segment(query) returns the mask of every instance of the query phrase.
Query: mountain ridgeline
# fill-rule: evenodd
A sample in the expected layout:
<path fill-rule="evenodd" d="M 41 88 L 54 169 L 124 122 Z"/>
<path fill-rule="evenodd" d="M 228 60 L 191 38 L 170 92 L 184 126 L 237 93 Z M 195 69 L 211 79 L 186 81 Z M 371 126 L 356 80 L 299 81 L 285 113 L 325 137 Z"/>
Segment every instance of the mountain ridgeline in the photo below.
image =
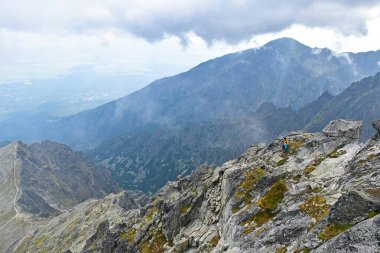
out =
<path fill-rule="evenodd" d="M 49 139 L 67 144 L 77 149 L 85 151 L 99 163 L 107 167 L 118 182 L 126 189 L 138 189 L 148 192 L 154 192 L 169 180 L 173 180 L 179 175 L 189 174 L 197 165 L 204 163 L 219 165 L 242 152 L 253 143 L 266 142 L 291 130 L 304 129 L 315 131 L 320 130 L 327 122 L 335 117 L 364 120 L 363 135 L 367 138 L 371 133 L 369 122 L 379 117 L 377 93 L 379 85 L 379 75 L 365 79 L 358 83 L 350 84 L 380 71 L 380 51 L 361 53 L 346 53 L 338 54 L 328 49 L 311 48 L 289 38 L 283 38 L 271 42 L 261 47 L 227 55 L 205 62 L 186 72 L 158 80 L 140 90 L 120 99 L 90 110 L 27 130 L 40 139 Z M 361 88 L 364 83 L 366 88 Z"/>
<path fill-rule="evenodd" d="M 58 215 L 91 198 L 102 198 L 111 193 L 120 191 L 118 185 L 111 177 L 107 170 L 95 165 L 81 153 L 74 152 L 66 145 L 45 141 L 45 142 L 26 145 L 20 142 L 16 142 L 0 148 L 0 187 L 1 191 L 0 198 L 0 252 L 13 252 L 12 248 L 29 232 L 42 225 L 50 218 Z"/>
<path fill-rule="evenodd" d="M 149 199 L 148 204 L 141 208 L 136 205 L 127 204 L 114 194 L 100 200 L 87 201 L 51 220 L 27 237 L 17 249 L 19 253 L 50 252 L 81 253 L 120 253 L 124 252 L 137 253 L 195 253 L 308 252 L 318 253 L 333 252 L 356 252 L 377 253 L 379 249 L 380 227 L 380 119 L 372 124 L 378 133 L 364 144 L 358 141 L 362 123 L 358 121 L 334 120 L 325 127 L 322 133 L 293 132 L 288 135 L 290 146 L 288 153 L 284 156 L 281 149 L 281 139 L 276 139 L 268 144 L 253 145 L 237 158 L 217 167 L 200 166 L 189 175 L 168 183 Z"/>

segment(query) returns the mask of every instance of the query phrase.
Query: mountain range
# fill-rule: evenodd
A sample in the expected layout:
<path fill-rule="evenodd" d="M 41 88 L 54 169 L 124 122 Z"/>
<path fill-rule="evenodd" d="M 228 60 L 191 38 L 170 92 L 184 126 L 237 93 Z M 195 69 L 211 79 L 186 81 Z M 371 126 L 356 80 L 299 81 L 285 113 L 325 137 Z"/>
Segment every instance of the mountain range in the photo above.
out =
<path fill-rule="evenodd" d="M 266 142 L 289 131 L 303 129 L 316 132 L 329 121 L 337 117 L 349 119 L 365 119 L 363 138 L 368 138 L 371 133 L 369 123 L 378 117 L 377 103 L 378 85 L 378 75 L 362 81 L 358 83 L 350 84 L 380 71 L 380 51 L 360 53 L 344 53 L 338 54 L 328 49 L 310 48 L 292 39 L 284 38 L 270 42 L 261 47 L 227 55 L 205 62 L 184 73 L 158 80 L 144 88 L 125 97 L 87 111 L 52 122 L 31 122 L 24 131 L 21 125 L 10 130 L 29 134 L 40 140 L 49 139 L 67 144 L 78 150 L 83 150 L 99 163 L 107 167 L 118 182 L 126 189 L 137 189 L 153 193 L 169 180 L 173 180 L 179 175 L 189 174 L 197 165 L 204 163 L 219 165 L 242 152 L 253 143 Z M 366 111 L 367 105 L 372 109 Z"/>
<path fill-rule="evenodd" d="M 90 253 L 118 252 L 145 253 L 173 253 L 177 252 L 190 253 L 198 253 L 303 252 L 360 252 L 377 253 L 379 248 L 380 228 L 380 196 L 379 192 L 380 144 L 380 119 L 372 124 L 378 132 L 364 144 L 359 142 L 359 138 L 362 122 L 358 121 L 335 120 L 326 125 L 321 133 L 293 132 L 289 134 L 290 148 L 286 155 L 282 154 L 280 143 L 282 139 L 276 139 L 267 144 L 253 145 L 237 158 L 217 167 L 201 165 L 189 175 L 168 183 L 149 199 L 147 205 L 140 207 L 113 194 L 103 199 L 86 201 L 71 210 L 51 219 L 24 240 L 16 250 L 21 253 L 41 252 Z"/>

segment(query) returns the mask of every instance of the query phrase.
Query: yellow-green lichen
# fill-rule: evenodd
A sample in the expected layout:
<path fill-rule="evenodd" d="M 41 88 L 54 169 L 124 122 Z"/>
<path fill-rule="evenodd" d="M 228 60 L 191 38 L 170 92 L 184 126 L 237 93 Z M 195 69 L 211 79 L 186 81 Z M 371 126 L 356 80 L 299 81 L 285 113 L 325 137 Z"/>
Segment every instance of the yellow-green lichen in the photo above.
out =
<path fill-rule="evenodd" d="M 316 169 L 316 165 L 313 164 L 308 166 L 305 168 L 303 175 L 304 173 L 304 176 L 310 176 L 308 175 Z"/>
<path fill-rule="evenodd" d="M 370 218 L 374 217 L 379 214 L 380 214 L 380 211 L 370 211 L 368 214 L 368 218 Z"/>
<path fill-rule="evenodd" d="M 139 248 L 140 252 L 143 253 L 164 253 L 165 251 L 165 247 L 164 247 L 167 242 L 166 238 L 165 237 L 162 233 L 161 231 L 157 232 L 156 232 L 150 240 L 146 240 L 140 243 Z"/>
<path fill-rule="evenodd" d="M 257 201 L 257 205 L 262 208 L 265 209 L 276 209 L 278 204 L 283 200 L 285 192 L 289 191 L 288 190 L 284 179 L 280 179 L 270 187 L 270 188 L 266 195 L 265 195 L 260 199 Z"/>
<path fill-rule="evenodd" d="M 307 185 L 306 188 L 306 192 L 309 193 L 317 193 L 321 192 L 322 189 L 321 188 L 317 186 L 313 188 L 309 185 Z"/>
<path fill-rule="evenodd" d="M 342 155 L 346 153 L 346 151 L 344 150 L 336 150 L 332 152 L 327 156 L 330 158 L 337 158 Z"/>
<path fill-rule="evenodd" d="M 254 187 L 256 183 L 261 177 L 265 175 L 265 170 L 259 167 L 255 167 L 257 168 L 246 170 L 244 173 L 244 178 L 234 195 L 236 198 L 243 199 L 243 200 L 246 205 L 250 204 L 253 198 L 250 194 L 250 192 Z"/>
<path fill-rule="evenodd" d="M 301 181 L 302 175 L 298 174 L 296 175 L 292 177 L 294 178 L 292 178 L 297 184 Z"/>
<path fill-rule="evenodd" d="M 308 253 L 311 251 L 307 248 L 302 248 L 304 249 L 297 249 L 293 252 L 296 253 Z"/>
<path fill-rule="evenodd" d="M 134 239 L 136 234 L 136 230 L 134 229 L 129 229 L 128 231 L 121 234 L 120 237 L 123 240 L 127 239 L 130 244 L 133 244 L 135 239 Z"/>
<path fill-rule="evenodd" d="M 183 215 L 184 214 L 188 213 L 189 209 L 190 211 L 191 205 L 192 204 L 188 204 L 184 206 L 183 206 L 180 211 Z"/>
<path fill-rule="evenodd" d="M 332 224 L 334 225 L 326 226 L 323 230 L 318 236 L 318 238 L 324 241 L 327 241 L 336 236 L 342 233 L 351 227 L 352 227 L 352 224 Z"/>
<path fill-rule="evenodd" d="M 276 253 L 286 253 L 287 251 L 287 247 L 283 247 L 276 249 Z"/>
<path fill-rule="evenodd" d="M 321 163 L 326 159 L 326 157 L 322 155 L 320 155 L 315 159 L 314 164 L 316 166 L 317 166 Z"/>
<path fill-rule="evenodd" d="M 319 195 L 315 195 L 308 198 L 308 200 L 299 206 L 302 212 L 314 218 L 318 221 L 322 220 L 323 218 L 329 214 L 331 206 L 327 204 L 326 205 L 326 200 L 323 196 Z"/>
<path fill-rule="evenodd" d="M 293 152 L 295 152 L 299 150 L 304 144 L 305 143 L 304 140 L 294 140 L 294 141 L 290 143 L 290 147 Z"/>
<path fill-rule="evenodd" d="M 215 248 L 217 245 L 220 239 L 220 236 L 218 235 L 214 236 L 210 241 L 210 245 Z"/>
<path fill-rule="evenodd" d="M 285 158 L 277 162 L 277 166 L 281 166 L 285 164 L 287 162 L 288 158 Z"/>
<path fill-rule="evenodd" d="M 151 220 L 152 222 L 153 215 L 158 212 L 158 208 L 155 206 L 151 208 L 146 216 L 146 220 L 150 222 Z"/>

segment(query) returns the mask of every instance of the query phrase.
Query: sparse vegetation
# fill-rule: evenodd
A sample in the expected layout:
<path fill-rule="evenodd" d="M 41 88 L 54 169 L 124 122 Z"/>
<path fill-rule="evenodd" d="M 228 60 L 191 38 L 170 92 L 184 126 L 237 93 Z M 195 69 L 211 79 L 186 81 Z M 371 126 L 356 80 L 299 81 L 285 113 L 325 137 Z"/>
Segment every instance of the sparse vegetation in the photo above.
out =
<path fill-rule="evenodd" d="M 184 214 L 188 213 L 189 209 L 190 211 L 191 205 L 192 204 L 188 204 L 184 206 L 183 206 L 180 211 L 183 215 Z"/>
<path fill-rule="evenodd" d="M 303 175 L 308 177 L 310 173 L 314 171 L 316 169 L 316 165 L 313 164 L 308 166 L 305 168 Z"/>
<path fill-rule="evenodd" d="M 260 178 L 265 175 L 265 170 L 259 167 L 256 167 L 256 168 L 244 171 L 244 178 L 242 182 L 239 186 L 234 196 L 237 198 L 242 199 L 246 205 L 250 204 L 253 198 L 250 194 L 250 192 L 255 186 L 255 185 Z"/>
<path fill-rule="evenodd" d="M 352 224 L 332 224 L 334 225 L 326 226 L 323 230 L 318 236 L 318 238 L 324 241 L 327 241 L 336 236 L 342 233 L 351 227 L 352 227 Z"/>
<path fill-rule="evenodd" d="M 161 231 L 157 231 L 149 241 L 149 239 L 144 241 L 140 243 L 139 248 L 141 253 L 161 253 L 165 252 L 165 248 L 164 247 L 167 242 L 166 238 L 165 237 L 162 233 Z"/>
<path fill-rule="evenodd" d="M 262 208 L 265 209 L 276 209 L 278 204 L 279 203 L 283 200 L 285 192 L 289 191 L 288 190 L 286 186 L 286 183 L 284 179 L 280 179 L 275 183 L 271 186 L 267 194 L 257 201 L 257 205 Z"/>
<path fill-rule="evenodd" d="M 302 212 L 314 218 L 318 221 L 322 220 L 323 218 L 329 214 L 331 206 L 327 204 L 326 205 L 326 201 L 324 197 L 320 195 L 316 195 L 308 198 L 308 200 L 301 205 L 299 206 Z"/>
<path fill-rule="evenodd" d="M 155 206 L 151 208 L 146 216 L 146 220 L 150 222 L 151 220 L 152 222 L 153 215 L 158 212 L 158 208 Z"/>
<path fill-rule="evenodd" d="M 368 218 L 370 218 L 374 217 L 379 214 L 380 214 L 380 211 L 370 211 L 368 214 Z"/>
<path fill-rule="evenodd" d="M 287 251 L 287 247 L 283 247 L 276 249 L 276 253 L 286 253 Z"/>
<path fill-rule="evenodd" d="M 210 245 L 215 248 L 217 245 L 220 239 L 220 236 L 218 235 L 214 236 L 210 241 Z"/>
<path fill-rule="evenodd" d="M 287 162 L 288 158 L 285 158 L 277 162 L 277 167 L 280 166 L 281 166 Z"/>
<path fill-rule="evenodd" d="M 136 234 L 136 231 L 133 229 L 129 229 L 128 231 L 121 234 L 120 237 L 123 240 L 127 239 L 130 244 L 134 243 L 134 239 Z"/>
<path fill-rule="evenodd" d="M 336 150 L 332 152 L 327 156 L 330 158 L 337 158 L 342 155 L 346 153 L 346 151 L 344 150 Z"/>

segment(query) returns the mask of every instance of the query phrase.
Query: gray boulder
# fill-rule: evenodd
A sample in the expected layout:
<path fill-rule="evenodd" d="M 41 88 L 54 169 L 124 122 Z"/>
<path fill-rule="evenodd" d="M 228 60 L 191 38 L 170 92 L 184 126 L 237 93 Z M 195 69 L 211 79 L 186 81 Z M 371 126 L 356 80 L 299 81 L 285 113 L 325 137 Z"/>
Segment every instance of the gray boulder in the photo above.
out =
<path fill-rule="evenodd" d="M 325 135 L 329 137 L 345 137 L 351 139 L 358 140 L 359 138 L 362 125 L 362 121 L 349 121 L 341 119 L 337 119 L 339 120 L 334 120 L 332 121 L 322 130 Z"/>
<path fill-rule="evenodd" d="M 377 120 L 372 123 L 373 129 L 374 127 L 377 131 L 376 137 L 380 137 L 380 120 Z"/>

